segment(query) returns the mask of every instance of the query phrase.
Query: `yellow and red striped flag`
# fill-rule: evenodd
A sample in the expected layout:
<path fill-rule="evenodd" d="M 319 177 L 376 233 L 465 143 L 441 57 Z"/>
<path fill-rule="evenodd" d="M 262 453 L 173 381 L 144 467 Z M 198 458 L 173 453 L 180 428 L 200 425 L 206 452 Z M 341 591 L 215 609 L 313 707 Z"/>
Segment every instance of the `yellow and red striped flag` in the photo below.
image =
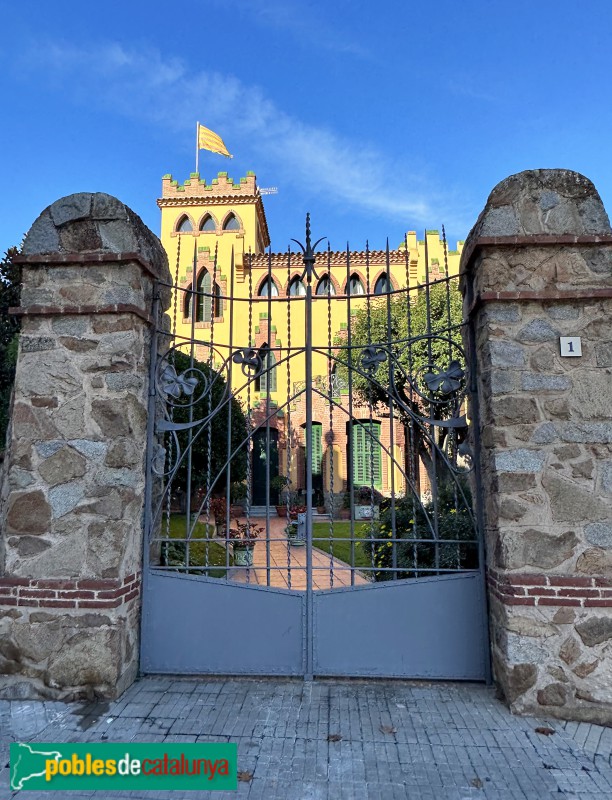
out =
<path fill-rule="evenodd" d="M 198 123 L 198 149 L 205 149 L 231 158 L 233 157 L 229 152 L 220 136 L 207 128 Z"/>

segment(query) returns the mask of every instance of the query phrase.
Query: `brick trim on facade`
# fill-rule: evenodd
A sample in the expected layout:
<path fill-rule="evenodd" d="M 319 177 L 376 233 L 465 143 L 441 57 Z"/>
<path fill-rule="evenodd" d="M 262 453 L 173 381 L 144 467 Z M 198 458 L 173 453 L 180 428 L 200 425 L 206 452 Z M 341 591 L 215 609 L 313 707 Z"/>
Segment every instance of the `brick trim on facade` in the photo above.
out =
<path fill-rule="evenodd" d="M 134 573 L 122 579 L 66 579 L 62 578 L 52 579 L 43 579 L 7 576 L 0 576 L 0 606 L 15 606 L 67 608 L 74 609 L 96 609 L 115 608 L 125 604 L 140 596 L 141 584 L 141 573 Z"/>
<path fill-rule="evenodd" d="M 495 570 L 488 569 L 487 580 L 491 594 L 505 605 L 597 607 L 605 607 L 612 608 L 612 579 L 600 577 L 589 577 L 519 573 L 501 573 Z"/>

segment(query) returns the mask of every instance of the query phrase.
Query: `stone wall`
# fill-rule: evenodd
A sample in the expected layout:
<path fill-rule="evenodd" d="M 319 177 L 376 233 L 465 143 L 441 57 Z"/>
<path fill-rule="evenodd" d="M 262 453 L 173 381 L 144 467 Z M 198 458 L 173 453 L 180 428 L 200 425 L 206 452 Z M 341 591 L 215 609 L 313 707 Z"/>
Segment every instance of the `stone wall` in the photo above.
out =
<path fill-rule="evenodd" d="M 130 209 L 106 194 L 76 194 L 58 201 L 43 212 L 27 235 L 20 260 L 23 265 L 22 327 L 0 514 L 0 697 L 117 696 L 134 678 L 137 673 L 146 435 L 152 297 L 155 278 L 169 279 L 166 257 L 158 240 Z"/>
<path fill-rule="evenodd" d="M 481 444 L 480 455 L 487 557 L 493 666 L 495 679 L 513 710 L 612 724 L 612 236 L 609 221 L 594 186 L 585 177 L 562 169 L 523 172 L 498 184 L 466 243 L 462 264 L 462 286 L 476 352 Z M 561 357 L 559 339 L 564 336 L 581 336 L 582 357 Z"/>

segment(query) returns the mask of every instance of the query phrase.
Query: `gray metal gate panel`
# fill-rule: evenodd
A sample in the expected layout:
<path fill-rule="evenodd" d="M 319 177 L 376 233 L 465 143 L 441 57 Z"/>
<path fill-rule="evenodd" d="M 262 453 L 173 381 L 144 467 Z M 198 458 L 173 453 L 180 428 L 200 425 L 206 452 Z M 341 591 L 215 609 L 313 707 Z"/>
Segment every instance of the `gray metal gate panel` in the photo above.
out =
<path fill-rule="evenodd" d="M 478 572 L 380 583 L 369 586 L 318 592 L 314 595 L 314 671 L 319 676 L 357 676 L 485 680 L 485 652 L 482 606 L 481 578 Z"/>
<path fill-rule="evenodd" d="M 303 675 L 303 632 L 304 596 L 278 589 L 226 583 L 196 576 L 170 574 L 151 570 L 147 578 L 146 604 L 143 611 L 141 670 L 147 673 Z"/>

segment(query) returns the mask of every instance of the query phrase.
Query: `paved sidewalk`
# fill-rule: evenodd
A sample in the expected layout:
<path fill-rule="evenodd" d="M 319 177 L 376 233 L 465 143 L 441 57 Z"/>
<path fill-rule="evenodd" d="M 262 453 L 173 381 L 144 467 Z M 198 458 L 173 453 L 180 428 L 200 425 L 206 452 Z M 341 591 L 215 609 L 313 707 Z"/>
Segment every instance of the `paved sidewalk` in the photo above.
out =
<path fill-rule="evenodd" d="M 502 800 L 562 800 L 566 798 L 612 798 L 611 729 L 511 716 L 487 686 L 468 684 L 393 682 L 304 682 L 271 680 L 183 680 L 149 677 L 136 682 L 118 702 L 69 704 L 0 700 L 0 799 L 49 800 L 50 792 L 9 792 L 8 747 L 10 741 L 84 741 L 157 742 L 234 741 L 238 743 L 238 767 L 244 774 L 237 792 L 115 792 L 103 798 L 124 798 L 184 800 L 243 798 L 250 800 L 463 800 L 474 798 Z M 71 792 L 68 799 L 101 798 L 100 793 Z M 551 736 L 536 732 L 538 726 L 550 726 L 555 732 Z"/>

